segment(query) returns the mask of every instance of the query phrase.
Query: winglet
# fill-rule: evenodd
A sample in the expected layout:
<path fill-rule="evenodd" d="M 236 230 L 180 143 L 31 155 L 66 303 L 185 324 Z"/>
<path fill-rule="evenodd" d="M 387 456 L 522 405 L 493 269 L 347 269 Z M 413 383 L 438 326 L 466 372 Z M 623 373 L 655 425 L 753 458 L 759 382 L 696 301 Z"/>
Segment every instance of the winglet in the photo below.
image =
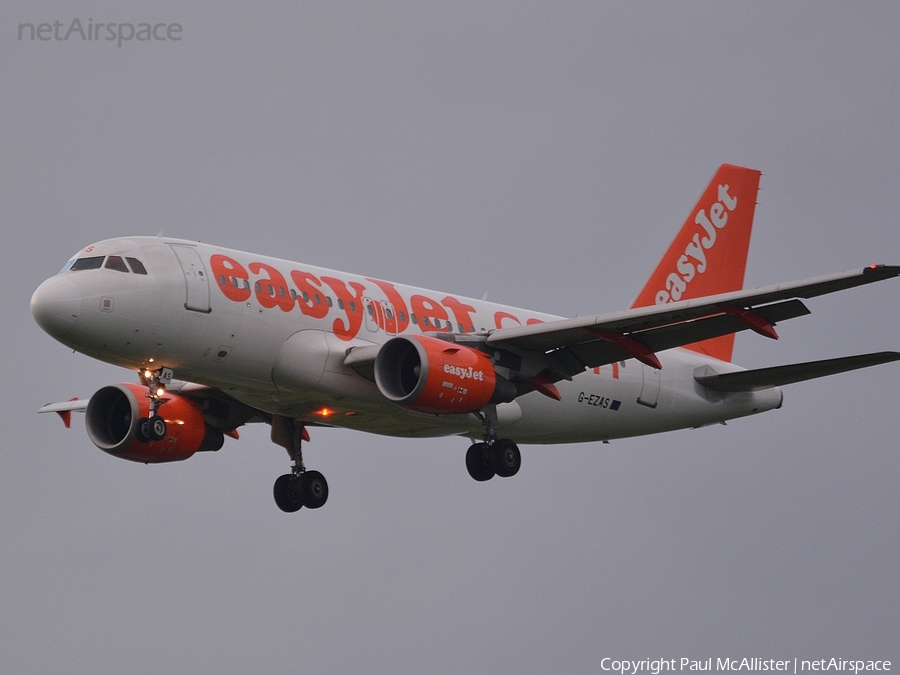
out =
<path fill-rule="evenodd" d="M 649 306 L 742 290 L 760 175 L 757 170 L 723 163 L 719 168 L 657 267 L 633 304 L 633 308 Z M 727 335 L 696 343 L 686 347 L 725 361 L 731 361 L 734 335 Z"/>

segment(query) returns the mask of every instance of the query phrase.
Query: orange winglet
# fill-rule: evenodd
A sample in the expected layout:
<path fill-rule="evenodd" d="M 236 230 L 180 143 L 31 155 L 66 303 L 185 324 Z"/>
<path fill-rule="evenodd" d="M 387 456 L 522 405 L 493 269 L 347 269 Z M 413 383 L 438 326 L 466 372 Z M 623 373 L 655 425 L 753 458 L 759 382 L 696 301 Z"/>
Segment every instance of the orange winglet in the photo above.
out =
<path fill-rule="evenodd" d="M 561 396 L 558 390 L 553 383 L 545 375 L 539 374 L 528 381 L 538 392 L 550 398 L 561 401 Z"/>
<path fill-rule="evenodd" d="M 724 312 L 737 320 L 748 328 L 759 334 L 772 339 L 779 339 L 772 323 L 757 313 L 739 306 L 724 304 L 718 305 Z"/>
<path fill-rule="evenodd" d="M 239 435 L 236 429 L 230 429 L 232 430 L 227 430 L 223 432 L 226 435 L 237 440 L 239 440 Z"/>
<path fill-rule="evenodd" d="M 587 329 L 590 333 L 602 339 L 610 342 L 630 355 L 634 358 L 643 363 L 658 370 L 662 369 L 661 364 L 653 351 L 643 344 L 632 338 L 616 333 L 592 329 Z"/>

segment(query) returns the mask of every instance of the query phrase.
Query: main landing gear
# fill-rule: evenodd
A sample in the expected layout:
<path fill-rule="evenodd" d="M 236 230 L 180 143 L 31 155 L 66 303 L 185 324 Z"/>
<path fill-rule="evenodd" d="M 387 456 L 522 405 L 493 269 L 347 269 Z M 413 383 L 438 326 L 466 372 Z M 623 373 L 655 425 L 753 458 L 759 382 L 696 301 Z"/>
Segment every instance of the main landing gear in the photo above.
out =
<path fill-rule="evenodd" d="M 303 465 L 302 452 L 302 441 L 310 439 L 302 423 L 296 420 L 277 415 L 272 418 L 272 441 L 286 448 L 293 461 L 291 473 L 280 476 L 275 482 L 273 492 L 276 504 L 284 512 L 295 512 L 302 508 L 315 509 L 322 507 L 328 499 L 328 483 L 319 471 L 307 471 Z"/>
<path fill-rule="evenodd" d="M 483 482 L 491 479 L 496 475 L 504 478 L 514 476 L 519 470 L 521 466 L 521 456 L 517 445 L 511 439 L 496 439 L 497 420 L 496 407 L 492 405 L 486 408 L 480 416 L 485 427 L 484 442 L 474 443 L 468 450 L 466 454 L 466 467 L 471 477 L 476 481 Z"/>
<path fill-rule="evenodd" d="M 139 419 L 136 431 L 136 437 L 139 442 L 162 441 L 167 437 L 167 426 L 165 420 L 158 414 L 158 410 L 164 401 L 165 386 L 171 383 L 173 376 L 173 371 L 168 368 L 161 368 L 154 371 L 145 370 L 140 373 L 140 380 L 148 389 L 147 397 L 150 401 L 149 417 Z"/>

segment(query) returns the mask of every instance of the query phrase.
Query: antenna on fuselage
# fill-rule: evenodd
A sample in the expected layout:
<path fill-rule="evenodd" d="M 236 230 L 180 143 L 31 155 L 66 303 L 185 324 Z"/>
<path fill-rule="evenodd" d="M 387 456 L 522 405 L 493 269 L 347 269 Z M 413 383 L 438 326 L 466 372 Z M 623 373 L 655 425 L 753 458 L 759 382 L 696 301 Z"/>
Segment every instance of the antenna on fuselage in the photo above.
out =
<path fill-rule="evenodd" d="M 162 238 L 163 236 L 164 226 L 161 226 L 156 236 L 158 237 L 156 238 Z"/>

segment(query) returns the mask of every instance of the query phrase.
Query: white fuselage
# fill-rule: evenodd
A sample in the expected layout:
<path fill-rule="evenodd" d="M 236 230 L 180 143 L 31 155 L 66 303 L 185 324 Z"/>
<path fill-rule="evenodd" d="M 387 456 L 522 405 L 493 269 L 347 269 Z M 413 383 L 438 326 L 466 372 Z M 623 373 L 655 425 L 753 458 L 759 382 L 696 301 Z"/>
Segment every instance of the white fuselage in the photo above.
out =
<path fill-rule="evenodd" d="M 474 414 L 428 415 L 403 409 L 385 399 L 374 383 L 343 364 L 348 348 L 382 344 L 395 335 L 444 332 L 484 334 L 494 329 L 550 321 L 558 317 L 208 245 L 165 238 L 138 237 L 107 240 L 84 249 L 75 258 L 110 256 L 139 259 L 147 274 L 105 268 L 63 272 L 40 285 L 32 300 L 32 309 L 41 326 L 62 343 L 97 359 L 135 370 L 154 365 L 173 369 L 177 378 L 219 388 L 240 401 L 270 413 L 386 435 L 420 437 L 458 434 L 479 439 L 483 423 Z M 557 384 L 560 402 L 534 391 L 498 406 L 500 433 L 520 443 L 554 443 L 603 440 L 706 425 L 779 407 L 783 396 L 778 388 L 726 394 L 711 391 L 696 383 L 694 375 L 739 371 L 732 365 L 683 348 L 658 353 L 663 370 L 656 370 L 633 359 L 591 370 Z"/>

